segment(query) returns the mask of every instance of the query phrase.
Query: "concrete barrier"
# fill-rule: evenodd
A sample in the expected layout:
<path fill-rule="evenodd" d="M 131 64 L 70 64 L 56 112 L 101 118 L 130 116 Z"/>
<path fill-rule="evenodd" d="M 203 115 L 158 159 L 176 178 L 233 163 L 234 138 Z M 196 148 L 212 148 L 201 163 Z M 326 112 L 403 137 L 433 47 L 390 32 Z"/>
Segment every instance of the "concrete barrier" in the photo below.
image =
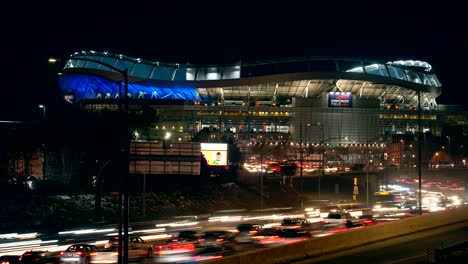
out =
<path fill-rule="evenodd" d="M 463 222 L 468 225 L 468 206 L 463 206 L 457 208 L 436 212 L 421 216 L 417 216 L 391 222 L 351 230 L 344 232 L 287 245 L 276 247 L 251 251 L 238 254 L 209 262 L 207 263 L 226 264 L 266 263 L 283 263 L 329 254 L 343 250 L 361 246 L 386 239 L 393 238 L 417 232 L 433 229 L 440 227 Z"/>

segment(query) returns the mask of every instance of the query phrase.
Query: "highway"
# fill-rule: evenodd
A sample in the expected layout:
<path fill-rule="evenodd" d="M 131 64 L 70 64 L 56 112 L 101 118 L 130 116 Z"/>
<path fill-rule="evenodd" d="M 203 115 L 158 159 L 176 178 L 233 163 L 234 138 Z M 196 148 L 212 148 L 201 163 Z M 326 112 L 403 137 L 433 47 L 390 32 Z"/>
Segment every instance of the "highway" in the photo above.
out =
<path fill-rule="evenodd" d="M 388 240 L 357 249 L 343 251 L 338 254 L 329 255 L 322 257 L 299 261 L 296 263 L 426 263 L 428 248 L 439 248 L 463 242 L 463 238 L 468 237 L 468 227 L 456 227 L 456 229 L 449 229 L 437 234 L 431 232 Z M 196 219 L 184 218 L 155 221 L 137 224 L 133 223 L 131 229 L 132 234 L 139 235 L 145 240 L 155 242 L 166 240 L 180 231 L 185 230 L 196 230 L 200 233 L 209 230 L 234 230 L 239 223 L 247 223 L 278 224 L 285 217 L 303 217 L 305 208 L 298 211 L 297 208 L 273 208 L 271 209 L 256 210 L 255 214 L 251 211 L 242 216 L 243 220 L 222 221 L 214 222 L 208 220 L 208 215 Z M 20 238 L 9 243 L 8 235 L 0 235 L 0 255 L 20 255 L 27 250 L 39 250 L 60 251 L 66 249 L 70 244 L 78 242 L 88 242 L 100 245 L 107 242 L 105 238 L 111 234 L 116 235 L 118 231 L 115 225 L 111 225 L 81 230 L 65 230 L 61 233 L 44 236 L 40 234 L 20 234 Z M 340 192 L 348 192 L 349 177 L 336 177 L 328 175 L 322 179 L 323 194 L 336 195 L 333 190 L 336 184 L 340 184 Z M 311 177 L 305 177 L 305 195 L 309 194 L 310 189 L 314 189 L 317 178 Z M 235 250 L 238 252 L 259 249 L 253 245 L 247 245 Z M 268 177 L 265 182 L 271 182 L 278 186 L 278 179 Z M 294 177 L 294 188 L 298 187 L 298 178 Z M 270 189 L 271 185 L 265 188 L 267 193 Z M 463 194 L 461 190 L 456 193 Z M 414 185 L 411 181 L 408 185 Z"/>
<path fill-rule="evenodd" d="M 346 263 L 370 263 L 393 264 L 428 263 L 428 248 L 442 248 L 468 241 L 468 225 L 465 223 L 459 225 L 455 225 L 425 232 L 417 233 L 400 237 L 394 239 L 390 239 L 363 247 L 342 251 L 338 253 L 290 263 L 302 264 L 315 263 L 325 263 L 329 264 Z M 465 262 L 468 258 L 466 255 Z"/>

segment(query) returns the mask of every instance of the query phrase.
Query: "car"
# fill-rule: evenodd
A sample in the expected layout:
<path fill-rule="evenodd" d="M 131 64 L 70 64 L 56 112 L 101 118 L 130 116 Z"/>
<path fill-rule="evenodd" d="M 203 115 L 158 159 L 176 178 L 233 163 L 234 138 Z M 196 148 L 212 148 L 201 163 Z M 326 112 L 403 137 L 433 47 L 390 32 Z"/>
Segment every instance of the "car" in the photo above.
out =
<path fill-rule="evenodd" d="M 371 215 L 366 214 L 364 215 L 359 216 L 359 220 L 361 225 L 364 226 L 368 226 L 377 224 L 377 220 Z"/>
<path fill-rule="evenodd" d="M 312 224 L 305 218 L 284 218 L 282 221 L 280 226 L 278 227 L 281 229 L 292 229 L 305 230 L 309 230 L 312 228 Z"/>
<path fill-rule="evenodd" d="M 129 242 L 128 246 L 129 250 L 128 255 L 129 253 L 129 258 L 135 259 L 139 258 L 148 257 L 152 257 L 153 253 L 153 244 L 145 241 L 140 237 L 138 236 L 129 236 L 128 240 Z M 104 246 L 105 249 L 111 248 L 111 250 L 105 252 L 112 252 L 112 250 L 118 251 L 119 237 L 120 236 L 112 236 L 109 240 Z M 99 254 L 102 255 L 102 253 Z M 95 255 L 94 253 L 93 256 Z"/>
<path fill-rule="evenodd" d="M 281 173 L 281 167 L 279 163 L 273 163 L 273 162 L 267 165 L 266 170 L 267 174 L 278 175 L 282 174 Z"/>
<path fill-rule="evenodd" d="M 263 228 L 257 231 L 252 237 L 254 244 L 260 247 L 266 247 L 272 245 L 274 245 L 280 241 L 278 234 L 279 234 L 279 229 L 275 227 L 270 227 L 268 228 Z"/>
<path fill-rule="evenodd" d="M 59 256 L 56 252 L 46 251 L 34 251 L 30 250 L 32 251 L 27 251 L 22 254 L 19 259 L 19 264 L 33 263 L 36 264 L 50 264 L 59 262 Z"/>
<path fill-rule="evenodd" d="M 235 228 L 240 232 L 248 232 L 253 234 L 254 233 L 260 229 L 262 228 L 262 226 L 261 224 L 243 223 L 244 224 L 240 224 Z"/>
<path fill-rule="evenodd" d="M 70 246 L 64 251 L 60 252 L 60 262 L 65 263 L 89 264 L 92 256 L 92 253 L 98 250 L 98 249 L 95 245 L 85 244 L 74 244 Z"/>
<path fill-rule="evenodd" d="M 338 171 L 338 167 L 333 167 L 325 166 L 324 169 L 325 173 L 336 173 Z"/>
<path fill-rule="evenodd" d="M 256 224 L 248 223 L 238 224 L 237 229 L 238 233 L 233 237 L 233 241 L 239 244 L 252 243 L 253 241 L 253 237 L 262 227 L 262 225 L 258 224 Z"/>
<path fill-rule="evenodd" d="M 443 163 L 437 164 L 434 165 L 435 168 L 452 168 L 454 167 L 454 163 L 444 162 Z"/>
<path fill-rule="evenodd" d="M 323 220 L 323 222 L 327 224 L 344 225 L 347 227 L 359 226 L 362 223 L 358 219 L 354 217 L 348 212 L 329 212 L 327 216 Z"/>
<path fill-rule="evenodd" d="M 160 244 L 154 246 L 154 253 L 158 259 L 161 258 L 168 259 L 163 257 L 166 256 L 180 254 L 190 254 L 195 251 L 198 244 L 199 235 L 197 231 L 193 230 L 181 230 L 177 235 L 172 237 L 171 239 L 167 240 Z"/>
<path fill-rule="evenodd" d="M 193 241 L 191 240 L 186 240 L 174 238 L 164 242 L 160 244 L 154 246 L 154 254 L 157 263 L 162 262 L 173 262 L 170 260 L 175 260 L 179 261 L 184 260 L 190 260 L 192 255 L 197 251 L 197 240 Z"/>
<path fill-rule="evenodd" d="M 272 243 L 275 245 L 282 245 L 294 243 L 309 239 L 311 238 L 311 234 L 308 230 L 296 229 L 282 229 L 278 231 L 277 236 L 276 242 Z M 275 240 L 275 237 L 271 239 Z"/>
<path fill-rule="evenodd" d="M 180 231 L 177 237 L 179 241 L 196 241 L 198 237 L 197 236 L 197 231 L 191 230 L 183 230 L 185 231 Z"/>
<path fill-rule="evenodd" d="M 199 237 L 199 235 L 197 231 L 193 230 L 182 230 L 184 231 L 180 231 L 178 234 L 167 241 L 165 242 L 168 243 L 185 243 L 189 242 L 192 243 L 196 243 Z"/>
<path fill-rule="evenodd" d="M 202 247 L 218 247 L 224 249 L 229 242 L 233 239 L 234 235 L 232 232 L 225 230 L 214 230 L 210 231 L 206 231 L 198 238 L 197 242 L 197 246 Z"/>
<path fill-rule="evenodd" d="M 0 256 L 0 263 L 3 264 L 15 264 L 19 263 L 19 260 L 20 256 L 18 255 L 2 255 L 4 256 Z"/>

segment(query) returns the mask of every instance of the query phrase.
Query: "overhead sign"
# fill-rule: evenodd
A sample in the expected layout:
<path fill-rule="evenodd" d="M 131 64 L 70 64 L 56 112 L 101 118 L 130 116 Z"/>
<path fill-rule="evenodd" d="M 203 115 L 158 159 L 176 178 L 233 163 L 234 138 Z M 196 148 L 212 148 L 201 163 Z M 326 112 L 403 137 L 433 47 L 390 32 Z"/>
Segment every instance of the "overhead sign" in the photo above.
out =
<path fill-rule="evenodd" d="M 330 92 L 328 95 L 328 107 L 347 108 L 352 108 L 353 101 L 352 98 L 352 94 L 348 92 L 344 93 L 340 92 Z"/>
<path fill-rule="evenodd" d="M 201 151 L 207 161 L 208 165 L 213 166 L 226 166 L 227 164 L 228 159 L 227 144 L 225 143 L 201 143 Z"/>

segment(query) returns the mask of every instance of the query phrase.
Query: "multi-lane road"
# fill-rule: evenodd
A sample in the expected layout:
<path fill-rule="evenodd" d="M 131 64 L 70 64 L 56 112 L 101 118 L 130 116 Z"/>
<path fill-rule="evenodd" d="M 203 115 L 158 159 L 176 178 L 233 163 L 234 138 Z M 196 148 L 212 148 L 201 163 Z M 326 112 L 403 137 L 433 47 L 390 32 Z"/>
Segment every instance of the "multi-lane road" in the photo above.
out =
<path fill-rule="evenodd" d="M 291 262 L 296 264 L 321 263 L 333 264 L 338 263 L 367 263 L 398 264 L 429 263 L 431 249 L 436 248 L 440 249 L 466 242 L 468 237 L 468 226 L 466 222 L 464 223 L 450 226 L 424 232 L 416 233 L 375 243 L 362 247 L 347 250 L 337 253 L 296 262 Z M 461 253 L 454 252 L 455 257 L 451 257 L 451 261 L 446 263 L 467 263 L 468 257 L 465 250 L 465 255 L 457 255 Z"/>

